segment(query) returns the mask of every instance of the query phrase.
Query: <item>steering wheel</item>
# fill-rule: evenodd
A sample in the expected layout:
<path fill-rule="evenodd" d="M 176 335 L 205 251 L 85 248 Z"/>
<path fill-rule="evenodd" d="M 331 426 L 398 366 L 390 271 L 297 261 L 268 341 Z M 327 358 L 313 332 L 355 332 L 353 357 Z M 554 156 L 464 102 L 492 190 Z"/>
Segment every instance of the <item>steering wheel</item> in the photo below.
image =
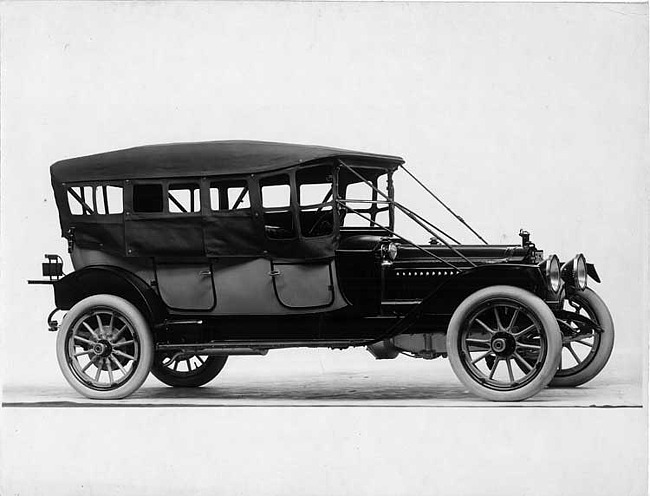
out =
<path fill-rule="evenodd" d="M 319 216 L 307 233 L 309 237 L 318 234 L 322 235 L 326 234 L 332 230 L 333 226 L 332 222 L 330 222 L 327 218 L 333 216 L 333 212 L 331 210 L 325 212 Z M 323 227 L 327 228 L 322 232 L 318 232 L 318 229 Z"/>

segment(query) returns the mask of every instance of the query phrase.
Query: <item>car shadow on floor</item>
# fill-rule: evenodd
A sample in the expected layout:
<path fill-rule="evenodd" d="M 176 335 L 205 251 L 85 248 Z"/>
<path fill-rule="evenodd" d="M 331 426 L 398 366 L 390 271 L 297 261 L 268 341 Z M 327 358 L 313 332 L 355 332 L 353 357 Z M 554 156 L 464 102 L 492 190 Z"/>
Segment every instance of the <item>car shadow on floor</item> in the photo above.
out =
<path fill-rule="evenodd" d="M 335 381 L 331 378 L 320 380 L 251 380 L 244 383 L 221 382 L 217 380 L 203 387 L 197 388 L 148 387 L 141 389 L 132 398 L 155 400 L 187 400 L 191 401 L 220 400 L 237 400 L 249 402 L 287 401 L 304 402 L 325 401 L 348 402 L 378 401 L 383 403 L 418 402 L 436 403 L 438 401 L 471 401 L 480 404 L 494 404 L 492 402 L 479 398 L 466 391 L 460 383 L 448 383 L 414 382 L 410 380 L 387 379 L 379 380 L 366 377 L 342 377 Z M 542 403 L 558 400 L 558 395 L 565 397 L 560 390 L 545 390 L 525 403 Z"/>
<path fill-rule="evenodd" d="M 298 401 L 323 400 L 413 400 L 468 399 L 468 394 L 461 389 L 455 388 L 445 388 L 419 387 L 411 385 L 396 386 L 392 384 L 376 384 L 372 386 L 361 386 L 347 385 L 343 387 L 337 387 L 333 385 L 326 386 L 311 384 L 289 385 L 282 383 L 270 383 L 266 382 L 261 384 L 252 383 L 245 386 L 232 387 L 228 385 L 210 386 L 199 388 L 184 388 L 154 387 L 144 388 L 132 397 L 155 399 L 192 399 L 247 400 L 293 400 Z"/>

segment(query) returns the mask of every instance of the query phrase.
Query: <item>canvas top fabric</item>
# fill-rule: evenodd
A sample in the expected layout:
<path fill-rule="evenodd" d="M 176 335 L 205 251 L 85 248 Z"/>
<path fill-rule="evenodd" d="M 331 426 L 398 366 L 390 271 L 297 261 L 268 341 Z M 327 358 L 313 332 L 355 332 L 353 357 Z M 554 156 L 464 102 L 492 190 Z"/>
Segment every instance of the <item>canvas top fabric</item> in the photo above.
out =
<path fill-rule="evenodd" d="M 202 142 L 149 145 L 61 160 L 51 166 L 51 175 L 54 183 L 82 181 L 101 181 L 146 178 L 165 178 L 222 175 L 267 172 L 330 158 L 353 158 L 371 162 L 375 165 L 394 169 L 405 161 L 399 157 L 320 146 L 256 141 L 208 141 Z"/>

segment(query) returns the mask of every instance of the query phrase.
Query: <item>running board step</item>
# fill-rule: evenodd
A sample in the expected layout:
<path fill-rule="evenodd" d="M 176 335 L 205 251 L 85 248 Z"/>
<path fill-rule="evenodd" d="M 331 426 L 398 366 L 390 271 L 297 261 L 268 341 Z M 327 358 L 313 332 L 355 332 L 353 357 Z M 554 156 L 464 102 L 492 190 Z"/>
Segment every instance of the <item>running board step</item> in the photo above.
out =
<path fill-rule="evenodd" d="M 369 341 L 348 340 L 338 341 L 312 340 L 310 341 L 233 341 L 200 343 L 161 343 L 156 345 L 156 351 L 191 351 L 196 354 L 214 354 L 227 355 L 231 354 L 250 355 L 255 355 L 266 354 L 269 349 L 276 349 L 300 347 L 315 347 L 346 348 L 352 346 L 361 346 L 367 344 Z"/>
<path fill-rule="evenodd" d="M 230 348 L 207 348 L 194 345 L 181 344 L 177 345 L 156 345 L 156 351 L 165 351 L 187 353 L 195 355 L 221 356 L 240 355 L 265 355 L 268 353 L 268 349 L 243 348 L 244 347 Z"/>

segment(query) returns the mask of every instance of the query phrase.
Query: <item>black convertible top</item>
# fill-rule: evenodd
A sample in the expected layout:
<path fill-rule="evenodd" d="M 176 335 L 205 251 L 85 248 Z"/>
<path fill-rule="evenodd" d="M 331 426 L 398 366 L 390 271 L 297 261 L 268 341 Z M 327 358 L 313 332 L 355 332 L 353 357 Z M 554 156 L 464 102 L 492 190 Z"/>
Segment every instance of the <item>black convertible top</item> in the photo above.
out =
<path fill-rule="evenodd" d="M 51 165 L 51 174 L 53 182 L 58 183 L 80 181 L 100 181 L 145 178 L 166 178 L 211 175 L 226 175 L 272 171 L 327 158 L 350 158 L 359 159 L 390 170 L 394 169 L 405 161 L 398 156 L 383 155 L 319 146 L 256 141 L 233 140 L 149 145 L 62 160 Z"/>

